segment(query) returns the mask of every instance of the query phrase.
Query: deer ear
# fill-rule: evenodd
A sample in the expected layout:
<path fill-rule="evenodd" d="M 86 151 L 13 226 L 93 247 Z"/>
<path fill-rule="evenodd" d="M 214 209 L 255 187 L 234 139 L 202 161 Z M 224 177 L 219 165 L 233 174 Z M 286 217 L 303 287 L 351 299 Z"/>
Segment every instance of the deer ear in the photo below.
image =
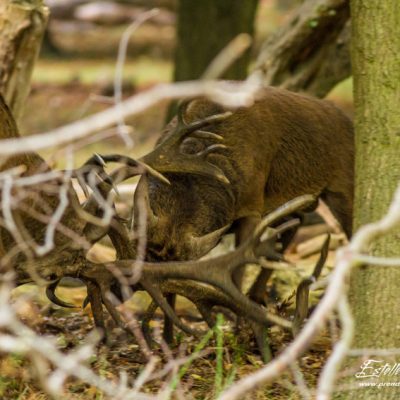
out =
<path fill-rule="evenodd" d="M 230 228 L 230 224 L 219 229 L 205 235 L 199 237 L 189 236 L 191 250 L 194 250 L 194 253 L 199 257 L 203 256 L 216 246 L 224 233 Z"/>

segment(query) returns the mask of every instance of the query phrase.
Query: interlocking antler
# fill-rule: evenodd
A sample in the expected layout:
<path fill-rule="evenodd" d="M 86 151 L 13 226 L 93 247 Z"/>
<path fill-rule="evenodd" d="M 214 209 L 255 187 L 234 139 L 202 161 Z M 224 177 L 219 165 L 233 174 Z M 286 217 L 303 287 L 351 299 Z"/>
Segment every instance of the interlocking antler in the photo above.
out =
<path fill-rule="evenodd" d="M 105 214 L 102 209 L 111 189 L 116 190 L 115 185 L 122 181 L 141 174 L 148 174 L 153 176 L 165 184 L 170 184 L 169 180 L 149 166 L 142 162 L 126 156 L 115 154 L 107 155 L 103 156 L 98 154 L 93 154 L 79 169 L 72 171 L 72 177 L 76 178 L 87 198 L 84 204 L 80 205 L 75 201 L 72 201 L 72 205 L 77 213 L 84 219 L 88 221 L 82 233 L 86 241 L 90 243 L 94 243 L 107 234 L 112 224 L 120 226 L 118 219 L 114 214 L 108 224 L 104 224 L 101 217 Z M 46 293 L 48 299 L 58 306 L 74 308 L 74 305 L 65 302 L 57 297 L 55 292 L 60 280 L 60 279 L 53 281 L 47 288 Z M 124 166 L 114 171 L 109 176 L 104 169 L 108 162 L 125 164 Z M 87 187 L 91 188 L 93 194 L 89 194 Z M 88 295 L 94 300 L 95 295 Z"/>
<path fill-rule="evenodd" d="M 271 323 L 271 319 L 264 308 L 250 299 L 238 290 L 232 279 L 234 271 L 245 264 L 254 263 L 265 266 L 262 260 L 277 257 L 270 244 L 281 230 L 269 228 L 275 222 L 299 209 L 307 206 L 315 201 L 315 196 L 302 196 L 289 202 L 264 218 L 250 239 L 235 251 L 213 259 L 196 261 L 156 263 L 143 262 L 139 281 L 131 281 L 135 254 L 132 243 L 127 232 L 127 227 L 116 218 L 112 219 L 112 224 L 104 228 L 103 234 L 108 233 L 117 250 L 118 260 L 112 263 L 98 264 L 92 263 L 82 258 L 79 269 L 73 266 L 67 268 L 61 275 L 80 277 L 88 286 L 88 301 L 91 303 L 95 324 L 105 331 L 103 305 L 119 326 L 126 327 L 115 307 L 112 297 L 123 300 L 116 275 L 122 276 L 131 290 L 146 290 L 154 300 L 142 322 L 145 334 L 149 340 L 148 324 L 157 306 L 166 314 L 177 327 L 190 334 L 197 335 L 200 331 L 193 329 L 182 322 L 166 299 L 166 294 L 170 293 L 182 295 L 192 301 L 208 324 L 213 324 L 213 307 L 220 306 L 229 309 L 239 316 L 244 316 L 259 332 Z M 83 208 L 88 213 L 97 217 L 100 206 L 95 194 L 99 194 L 105 199 L 108 195 L 114 183 L 144 172 L 151 174 L 165 183 L 169 183 L 162 175 L 142 163 L 125 156 L 113 155 L 102 156 L 94 155 L 79 172 L 82 177 L 80 184 L 92 185 L 93 194 L 89 196 Z M 61 306 L 68 307 L 72 306 L 55 297 L 55 292 L 58 282 L 54 281 L 48 288 L 46 292 L 50 300 Z M 107 176 L 104 170 L 105 162 L 121 162 L 126 165 Z M 99 231 L 95 223 L 89 222 L 85 228 L 85 237 L 94 238 Z M 213 132 L 197 131 L 201 136 L 216 139 Z M 188 133 L 204 123 L 203 122 L 186 125 Z M 99 178 L 93 187 L 93 182 L 90 178 L 90 174 L 96 174 Z M 283 321 L 286 325 L 291 323 Z"/>
<path fill-rule="evenodd" d="M 174 323 L 183 330 L 192 334 L 197 332 L 183 324 L 165 299 L 164 293 L 174 293 L 183 295 L 193 302 L 207 321 L 211 323 L 211 310 L 216 304 L 227 308 L 251 321 L 265 326 L 269 325 L 269 319 L 264 308 L 251 300 L 238 290 L 232 279 L 233 272 L 238 268 L 248 263 L 258 263 L 260 258 L 265 256 L 263 249 L 268 248 L 265 244 L 273 239 L 279 232 L 269 227 L 273 223 L 297 209 L 302 208 L 315 201 L 314 196 L 304 195 L 291 201 L 265 217 L 255 231 L 253 236 L 236 250 L 212 259 L 195 261 L 154 263 L 144 262 L 141 266 L 142 270 L 139 282 L 130 282 L 134 260 L 118 260 L 111 263 L 97 264 L 86 261 L 84 267 L 76 270 L 65 271 L 66 275 L 78 277 L 89 284 L 90 289 L 91 303 L 97 305 L 93 309 L 96 325 L 102 327 L 104 319 L 102 310 L 99 304 L 103 303 L 114 319 L 121 325 L 121 321 L 116 317 L 118 313 L 109 298 L 115 284 L 117 275 L 122 276 L 128 285 L 132 284 L 133 290 L 139 289 L 146 290 L 151 296 L 153 300 Z"/>

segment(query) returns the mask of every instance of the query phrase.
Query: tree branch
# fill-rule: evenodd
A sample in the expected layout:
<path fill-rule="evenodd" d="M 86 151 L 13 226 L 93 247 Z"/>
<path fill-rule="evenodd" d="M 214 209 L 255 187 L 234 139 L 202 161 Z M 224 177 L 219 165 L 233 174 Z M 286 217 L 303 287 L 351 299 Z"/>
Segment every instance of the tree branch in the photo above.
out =
<path fill-rule="evenodd" d="M 323 97 L 338 83 L 351 74 L 351 69 L 349 49 L 350 39 L 349 6 L 347 0 L 307 0 L 298 10 L 292 19 L 265 42 L 263 46 L 255 66 L 255 70 L 261 70 L 263 74 L 263 82 L 267 85 L 280 86 L 293 91 L 304 91 L 319 97 Z"/>
<path fill-rule="evenodd" d="M 2 36 L 0 50 L 0 93 L 2 93 L 17 120 L 21 115 L 25 102 L 30 90 L 30 79 L 33 69 L 34 64 L 38 55 L 48 16 L 48 8 L 45 7 L 42 0 L 37 0 L 29 2 L 21 2 L 6 0 L 2 0 L 0 6 L 0 30 Z"/>

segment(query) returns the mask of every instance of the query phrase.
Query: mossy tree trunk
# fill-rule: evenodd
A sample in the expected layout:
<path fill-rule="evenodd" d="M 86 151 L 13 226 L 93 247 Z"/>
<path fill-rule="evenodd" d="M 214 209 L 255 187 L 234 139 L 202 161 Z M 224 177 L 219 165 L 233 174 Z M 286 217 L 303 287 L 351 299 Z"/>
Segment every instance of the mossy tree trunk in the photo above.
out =
<path fill-rule="evenodd" d="M 10 107 L 14 116 L 17 120 L 21 115 L 25 101 L 29 93 L 30 87 L 30 80 L 34 64 L 38 55 L 48 16 L 48 9 L 44 5 L 43 0 L 0 0 L 0 92 L 3 96 Z"/>
<path fill-rule="evenodd" d="M 351 0 L 352 24 L 352 59 L 354 78 L 356 145 L 356 180 L 354 230 L 367 223 L 379 219 L 386 212 L 400 181 L 400 0 Z M 356 325 L 356 332 L 353 347 L 379 349 L 400 348 L 400 298 L 399 294 L 400 276 L 400 267 L 388 267 L 366 266 L 355 270 L 352 275 L 350 297 Z M 344 399 L 399 399 L 400 387 L 366 387 L 341 394 Z M 374 256 L 400 256 L 400 228 L 392 234 L 384 237 L 377 241 L 370 250 Z M 377 368 L 387 363 L 392 364 L 400 361 L 399 357 L 386 358 L 375 356 L 368 357 L 383 363 L 373 365 Z M 399 376 L 390 376 L 386 381 L 399 382 Z M 374 382 L 384 382 L 385 376 L 370 380 Z M 354 384 L 359 385 L 361 379 L 354 379 Z M 357 360 L 359 367 L 363 360 Z"/>

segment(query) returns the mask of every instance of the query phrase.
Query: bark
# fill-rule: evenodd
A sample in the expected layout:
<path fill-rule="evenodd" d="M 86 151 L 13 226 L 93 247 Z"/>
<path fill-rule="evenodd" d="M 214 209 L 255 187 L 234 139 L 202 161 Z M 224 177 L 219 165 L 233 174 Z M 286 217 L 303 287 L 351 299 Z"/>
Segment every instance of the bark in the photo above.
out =
<path fill-rule="evenodd" d="M 396 0 L 372 0 L 368 2 L 361 0 L 352 0 L 351 8 L 353 24 L 353 39 L 352 60 L 354 72 L 354 79 L 356 143 L 356 181 L 354 222 L 355 228 L 380 218 L 387 210 L 400 179 L 400 60 L 399 56 L 400 42 L 400 2 Z M 398 288 L 400 280 L 400 267 L 388 267 L 365 266 L 354 270 L 351 279 L 351 303 L 357 327 L 353 348 L 400 348 L 399 321 L 400 298 L 398 294 Z M 350 399 L 399 399 L 399 387 L 369 387 L 343 393 L 341 398 Z M 400 229 L 393 234 L 385 237 L 375 243 L 370 250 L 375 256 L 400 256 Z M 369 356 L 375 360 L 382 360 L 381 364 L 375 364 L 375 368 L 382 366 L 387 362 L 392 365 L 399 361 L 398 357 L 387 358 L 375 356 Z M 364 379 L 364 381 L 383 382 L 398 382 L 398 376 L 381 377 L 373 379 Z M 354 367 L 359 371 L 363 360 L 357 359 Z M 360 380 L 353 382 L 358 386 Z"/>
<path fill-rule="evenodd" d="M 221 50 L 234 38 L 241 33 L 247 33 L 254 37 L 254 20 L 259 0 L 220 0 L 216 2 L 212 0 L 197 1 L 193 0 L 180 0 L 178 4 L 177 43 L 175 59 L 174 81 L 180 81 L 196 79 L 200 78 L 210 63 Z M 247 76 L 251 53 L 249 48 L 220 78 L 236 80 L 242 80 Z M 176 112 L 176 103 L 172 103 L 167 115 L 168 122 Z"/>
<path fill-rule="evenodd" d="M 7 103 L 10 107 L 16 119 L 20 117 L 27 97 L 30 89 L 30 80 L 33 69 L 40 47 L 48 16 L 48 9 L 44 5 L 42 0 L 21 1 L 3 0 L 0 3 L 0 29 L 1 35 L 0 44 L 0 92 L 4 97 Z"/>
<path fill-rule="evenodd" d="M 189 80 L 199 78 L 213 59 L 233 38 L 242 33 L 254 34 L 254 21 L 258 0 L 220 0 L 216 2 L 212 0 L 204 0 L 200 2 L 195 0 L 180 0 L 178 10 L 178 24 L 177 28 L 178 44 L 175 60 L 175 81 Z M 227 79 L 244 79 L 247 75 L 247 69 L 250 59 L 250 52 L 248 51 L 222 76 Z"/>
<path fill-rule="evenodd" d="M 295 91 L 303 91 L 319 97 L 324 97 L 338 83 L 351 75 L 351 69 L 349 48 L 350 40 L 350 29 L 348 0 L 308 0 L 301 5 L 292 19 L 264 43 L 254 69 L 263 71 L 263 78 L 266 85 L 280 86 Z"/>

